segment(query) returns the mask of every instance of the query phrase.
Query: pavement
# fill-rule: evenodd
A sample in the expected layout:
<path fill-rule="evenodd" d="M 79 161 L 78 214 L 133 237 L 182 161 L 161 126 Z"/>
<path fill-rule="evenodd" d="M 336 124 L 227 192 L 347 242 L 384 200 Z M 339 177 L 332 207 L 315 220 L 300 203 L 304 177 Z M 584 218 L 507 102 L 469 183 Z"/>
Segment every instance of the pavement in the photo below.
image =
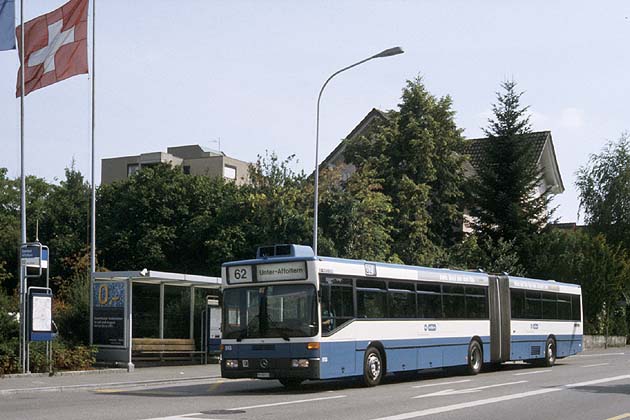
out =
<path fill-rule="evenodd" d="M 125 369 L 108 369 L 72 372 L 61 372 L 53 376 L 38 374 L 28 375 L 10 375 L 0 378 L 0 396 L 23 393 L 44 392 L 60 392 L 74 390 L 86 390 L 106 387 L 111 388 L 133 386 L 151 386 L 164 385 L 187 382 L 204 381 L 220 377 L 220 366 L 216 363 L 206 365 L 166 366 L 136 368 L 133 372 L 129 372 Z"/>
<path fill-rule="evenodd" d="M 355 380 L 307 381 L 297 389 L 286 389 L 276 381 L 242 379 L 230 380 L 218 378 L 218 365 L 147 368 L 140 368 L 132 373 L 105 371 L 95 374 L 69 374 L 56 377 L 4 378 L 0 382 L 6 394 L 0 390 L 0 420 L 47 420 L 54 418 L 69 420 L 293 420 L 297 419 L 398 420 L 429 418 L 436 420 L 479 420 L 498 419 L 521 420 L 541 419 L 566 420 L 630 420 L 630 351 L 628 347 L 586 351 L 578 355 L 559 360 L 553 368 L 543 368 L 522 363 L 508 363 L 475 376 L 462 375 L 460 370 L 430 370 L 422 373 L 387 377 L 379 387 L 365 388 Z"/>

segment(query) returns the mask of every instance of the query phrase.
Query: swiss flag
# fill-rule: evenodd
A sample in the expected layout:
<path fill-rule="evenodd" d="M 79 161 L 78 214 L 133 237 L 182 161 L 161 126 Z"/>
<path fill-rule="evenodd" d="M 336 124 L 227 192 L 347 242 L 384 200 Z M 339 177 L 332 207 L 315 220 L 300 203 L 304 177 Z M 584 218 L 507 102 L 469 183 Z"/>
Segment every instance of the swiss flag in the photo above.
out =
<path fill-rule="evenodd" d="M 87 50 L 87 22 L 88 0 L 70 0 L 68 3 L 53 11 L 25 23 L 25 95 L 35 90 L 79 74 L 88 73 Z M 21 95 L 21 67 L 18 74 L 16 97 Z M 22 51 L 21 38 L 21 25 L 16 30 L 19 50 Z"/>

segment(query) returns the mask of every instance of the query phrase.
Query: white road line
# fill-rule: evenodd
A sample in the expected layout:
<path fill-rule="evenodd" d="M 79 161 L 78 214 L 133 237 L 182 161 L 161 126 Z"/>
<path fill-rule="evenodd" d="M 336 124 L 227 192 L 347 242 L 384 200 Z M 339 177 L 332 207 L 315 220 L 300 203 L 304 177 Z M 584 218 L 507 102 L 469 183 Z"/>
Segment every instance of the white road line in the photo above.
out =
<path fill-rule="evenodd" d="M 242 407 L 225 409 L 226 411 L 233 410 L 245 410 L 257 408 L 269 407 L 302 403 L 343 398 L 347 397 L 344 395 L 337 395 L 339 396 L 324 397 L 309 399 L 290 401 L 257 405 Z M 146 419 L 143 420 L 213 420 L 207 418 L 205 414 L 198 412 L 192 413 L 170 416 Z"/>
<path fill-rule="evenodd" d="M 541 373 L 547 373 L 552 372 L 551 368 L 546 370 L 532 371 L 528 372 L 518 373 L 514 374 L 514 376 L 519 376 L 536 374 Z"/>
<path fill-rule="evenodd" d="M 347 396 L 343 395 L 337 395 L 339 396 L 324 397 L 309 399 L 291 401 L 274 403 L 265 404 L 249 406 L 233 408 L 229 410 L 244 410 L 258 408 L 278 406 L 286 405 L 303 403 L 319 401 L 335 399 L 344 398 Z"/>
<path fill-rule="evenodd" d="M 445 396 L 456 395 L 470 393 L 475 393 L 480 391 L 486 389 L 517 384 L 529 382 L 525 380 L 520 381 L 490 385 L 471 388 L 465 389 L 448 389 L 428 394 L 425 394 L 414 397 L 411 399 L 417 399 L 430 397 Z"/>
<path fill-rule="evenodd" d="M 620 376 L 612 377 L 608 378 L 604 378 L 600 379 L 577 383 L 565 385 L 566 388 L 571 388 L 587 386 L 603 383 L 621 380 L 624 379 L 630 379 L 630 375 L 622 375 Z"/>
<path fill-rule="evenodd" d="M 581 354 L 573 356 L 574 357 L 597 357 L 614 356 L 625 355 L 625 353 L 621 352 L 619 353 L 610 353 L 590 354 Z"/>
<path fill-rule="evenodd" d="M 560 387 L 541 389 L 497 397 L 438 407 L 379 418 L 373 420 L 404 420 L 408 419 L 428 416 L 467 408 L 491 404 L 506 401 L 525 398 L 538 395 L 566 390 L 567 389 L 621 380 L 626 379 L 630 379 L 630 375 L 623 375 L 614 377 L 604 378 L 596 380 L 579 383 L 571 384 Z"/>
<path fill-rule="evenodd" d="M 412 386 L 412 388 L 421 388 L 437 386 L 446 385 L 456 384 L 469 382 L 472 380 L 470 379 L 463 379 L 465 380 L 452 381 L 436 383 Z"/>
<path fill-rule="evenodd" d="M 594 364 L 580 366 L 583 368 L 586 368 L 602 366 L 609 365 L 609 363 L 597 363 L 599 364 Z"/>
<path fill-rule="evenodd" d="M 199 417 L 204 415 L 201 413 L 190 413 L 188 414 L 180 415 L 163 417 L 147 419 L 143 419 L 146 420 L 194 420 L 195 418 L 199 419 Z M 211 419 L 203 419 L 206 420 L 213 420 Z"/>

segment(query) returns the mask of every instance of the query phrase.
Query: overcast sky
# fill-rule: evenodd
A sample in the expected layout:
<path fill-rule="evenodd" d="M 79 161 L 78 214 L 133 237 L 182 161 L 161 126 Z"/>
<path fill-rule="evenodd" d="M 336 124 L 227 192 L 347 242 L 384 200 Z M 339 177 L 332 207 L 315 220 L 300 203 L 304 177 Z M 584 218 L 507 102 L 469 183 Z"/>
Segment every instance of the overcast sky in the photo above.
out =
<path fill-rule="evenodd" d="M 406 54 L 372 61 L 338 76 L 327 86 L 321 105 L 320 159 L 325 157 L 374 106 L 383 110 L 396 108 L 405 81 L 421 74 L 429 91 L 438 96 L 452 95 L 457 122 L 467 137 L 480 137 L 501 82 L 512 77 L 524 92 L 523 103 L 531 106 L 533 130 L 551 130 L 566 191 L 555 199 L 561 221 L 576 221 L 579 200 L 574 186 L 576 169 L 587 163 L 589 154 L 599 152 L 607 141 L 617 139 L 624 130 L 630 129 L 630 1 L 608 1 L 380 1 L 319 1 L 101 0 L 97 2 L 96 61 L 96 128 L 97 184 L 100 180 L 100 158 L 164 151 L 170 145 L 199 144 L 221 149 L 230 156 L 252 162 L 267 149 L 283 157 L 296 154 L 298 170 L 313 171 L 316 97 L 324 80 L 338 69 L 390 47 L 401 45 Z M 90 80 L 85 74 L 35 92 L 26 97 L 26 172 L 52 180 L 61 178 L 74 159 L 77 170 L 90 177 Z M 19 177 L 19 101 L 14 96 L 18 60 L 16 51 L 0 52 L 0 167 L 7 167 L 11 177 Z M 24 0 L 26 21 L 62 5 L 64 0 Z"/>

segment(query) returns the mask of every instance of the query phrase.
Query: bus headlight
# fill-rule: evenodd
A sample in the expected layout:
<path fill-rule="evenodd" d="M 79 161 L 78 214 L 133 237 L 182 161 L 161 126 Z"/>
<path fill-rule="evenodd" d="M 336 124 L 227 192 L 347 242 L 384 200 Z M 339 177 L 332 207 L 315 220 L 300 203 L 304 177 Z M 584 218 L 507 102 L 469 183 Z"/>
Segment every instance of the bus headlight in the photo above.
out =
<path fill-rule="evenodd" d="M 226 360 L 225 363 L 226 368 L 238 368 L 238 360 Z"/>
<path fill-rule="evenodd" d="M 309 366 L 309 360 L 307 359 L 293 359 L 292 362 L 292 367 L 295 368 L 308 368 Z"/>

